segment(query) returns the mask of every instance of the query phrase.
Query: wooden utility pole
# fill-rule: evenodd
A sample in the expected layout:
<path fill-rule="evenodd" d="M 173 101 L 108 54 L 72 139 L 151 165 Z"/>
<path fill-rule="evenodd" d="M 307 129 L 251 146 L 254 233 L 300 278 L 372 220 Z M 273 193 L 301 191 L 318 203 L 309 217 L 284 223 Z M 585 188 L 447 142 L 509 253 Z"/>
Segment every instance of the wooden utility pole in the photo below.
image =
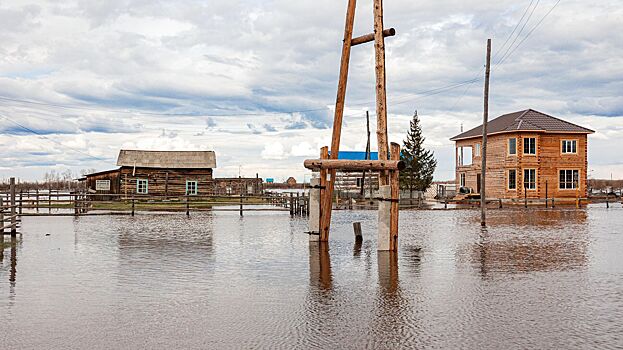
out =
<path fill-rule="evenodd" d="M 375 55 L 376 91 L 377 136 L 378 144 L 378 160 L 387 160 L 389 148 L 387 130 L 386 88 L 385 51 L 385 44 L 383 32 L 384 28 L 383 19 L 383 7 L 382 0 L 374 0 L 373 12 L 374 18 Z M 389 183 L 388 172 L 382 172 L 380 178 L 380 185 L 386 185 Z"/>
<path fill-rule="evenodd" d="M 371 150 L 370 139 L 370 130 L 369 115 L 369 111 L 366 111 L 366 116 L 367 136 L 366 153 L 365 158 L 366 160 L 370 160 L 371 156 L 370 155 Z M 364 170 L 362 175 L 361 186 L 360 195 L 365 198 L 365 183 L 366 171 Z"/>
<path fill-rule="evenodd" d="M 491 39 L 487 39 L 486 65 L 484 95 L 484 106 L 483 117 L 481 159 L 482 160 L 481 173 L 481 189 L 480 193 L 481 203 L 481 225 L 486 227 L 486 177 L 487 155 L 487 141 L 488 123 L 489 101 L 489 90 L 490 72 L 491 50 Z"/>
<path fill-rule="evenodd" d="M 342 52 L 338 86 L 335 112 L 334 117 L 330 159 L 338 159 L 343 115 L 344 109 L 350 57 L 356 5 L 356 0 L 349 0 L 347 10 Z M 331 220 L 333 189 L 334 191 L 334 182 L 336 170 L 328 170 L 326 182 L 326 188 L 321 197 L 321 208 L 320 241 L 328 241 L 328 236 Z"/>

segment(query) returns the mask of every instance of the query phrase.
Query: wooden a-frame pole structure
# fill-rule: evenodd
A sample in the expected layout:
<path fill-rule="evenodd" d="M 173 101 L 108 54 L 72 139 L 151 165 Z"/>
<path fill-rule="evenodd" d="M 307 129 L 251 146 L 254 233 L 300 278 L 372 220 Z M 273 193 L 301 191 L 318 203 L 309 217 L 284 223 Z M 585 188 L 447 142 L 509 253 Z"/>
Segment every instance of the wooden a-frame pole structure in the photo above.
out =
<path fill-rule="evenodd" d="M 344 166 L 354 167 L 360 170 L 380 171 L 380 186 L 391 186 L 391 197 L 379 199 L 390 201 L 389 236 L 387 245 L 379 243 L 379 250 L 397 250 L 398 222 L 398 198 L 399 194 L 398 179 L 398 172 L 400 168 L 400 145 L 392 144 L 390 156 L 387 133 L 386 83 L 385 68 L 385 49 L 384 38 L 395 35 L 395 29 L 384 29 L 382 0 L 373 0 L 374 33 L 354 38 L 353 34 L 356 0 L 348 0 L 338 85 L 330 153 L 326 147 L 321 148 L 320 160 L 314 161 L 306 161 L 306 167 L 320 171 L 320 187 L 321 191 L 319 217 L 319 241 L 324 242 L 328 241 L 331 220 L 333 192 L 336 173 L 338 169 L 344 170 Z M 351 50 L 352 46 L 359 45 L 374 40 L 375 48 L 376 101 L 378 153 L 379 161 L 359 161 L 365 163 L 354 165 L 357 161 L 342 163 L 335 162 L 338 158 L 345 101 Z"/>

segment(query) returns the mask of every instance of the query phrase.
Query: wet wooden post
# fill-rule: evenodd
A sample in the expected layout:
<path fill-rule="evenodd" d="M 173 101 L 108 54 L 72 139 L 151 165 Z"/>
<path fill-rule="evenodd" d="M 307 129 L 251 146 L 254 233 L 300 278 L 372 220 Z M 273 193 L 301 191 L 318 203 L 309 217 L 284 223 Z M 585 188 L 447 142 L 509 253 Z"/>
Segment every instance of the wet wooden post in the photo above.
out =
<path fill-rule="evenodd" d="M 15 236 L 17 231 L 16 220 L 16 197 L 15 178 L 11 176 L 10 181 L 10 204 L 11 208 L 10 211 L 11 218 L 10 216 L 11 230 L 11 236 Z"/>
<path fill-rule="evenodd" d="M 19 215 L 22 215 L 23 209 L 23 191 L 24 190 L 20 189 L 19 200 Z"/>
<path fill-rule="evenodd" d="M 503 203 L 501 198 L 499 198 L 499 209 L 502 209 L 503 207 Z"/>
<path fill-rule="evenodd" d="M 446 198 L 444 198 L 444 209 L 447 209 L 448 207 L 448 199 Z"/>
<path fill-rule="evenodd" d="M 353 226 L 355 237 L 356 242 L 361 242 L 363 239 L 362 234 L 361 223 L 359 222 L 353 222 Z"/>
<path fill-rule="evenodd" d="M 551 200 L 551 207 L 554 208 L 555 208 L 555 200 L 554 196 Z"/>
<path fill-rule="evenodd" d="M 239 209 L 239 213 L 240 217 L 243 217 L 243 196 L 242 191 L 241 189 L 240 198 Z"/>
<path fill-rule="evenodd" d="M 131 216 L 135 216 L 135 200 L 134 196 L 132 196 L 131 201 Z"/>
<path fill-rule="evenodd" d="M 293 217 L 294 215 L 294 198 L 293 193 L 290 193 L 289 202 L 290 216 Z"/>
<path fill-rule="evenodd" d="M 52 205 L 52 190 L 50 186 L 49 188 L 48 197 L 48 201 L 49 213 L 51 213 Z"/>
<path fill-rule="evenodd" d="M 399 170 L 392 170 L 390 173 L 391 199 L 390 212 L 390 246 L 389 244 L 390 251 L 398 251 L 398 234 L 399 212 L 400 191 L 399 186 Z M 391 160 L 400 160 L 400 145 L 396 143 L 391 143 Z"/>
<path fill-rule="evenodd" d="M 37 187 L 36 192 L 36 211 L 38 214 L 39 210 L 39 190 Z"/>
<path fill-rule="evenodd" d="M 76 193 L 75 192 L 73 196 L 74 200 L 74 215 L 77 216 L 79 215 L 78 200 L 78 194 Z"/>
<path fill-rule="evenodd" d="M 187 218 L 190 214 L 189 200 L 189 196 L 187 195 L 185 196 L 186 212 L 186 213 Z"/>
<path fill-rule="evenodd" d="M 606 195 L 606 206 L 608 210 L 609 208 L 609 192 L 607 192 Z"/>

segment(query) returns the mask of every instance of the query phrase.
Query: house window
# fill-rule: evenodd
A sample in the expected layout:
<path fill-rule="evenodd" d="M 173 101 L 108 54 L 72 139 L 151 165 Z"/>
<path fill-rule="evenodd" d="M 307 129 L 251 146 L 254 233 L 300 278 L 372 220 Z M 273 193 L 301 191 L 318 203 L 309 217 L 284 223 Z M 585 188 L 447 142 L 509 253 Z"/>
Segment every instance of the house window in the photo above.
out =
<path fill-rule="evenodd" d="M 524 180 L 523 178 L 524 184 L 524 188 L 530 190 L 535 190 L 536 188 L 536 169 L 524 169 Z"/>
<path fill-rule="evenodd" d="M 96 180 L 96 191 L 109 191 L 111 187 L 111 183 L 110 180 Z"/>
<path fill-rule="evenodd" d="M 480 157 L 481 155 L 481 145 L 480 143 L 476 143 L 475 146 L 474 156 L 476 157 Z"/>
<path fill-rule="evenodd" d="M 461 173 L 460 176 L 460 187 L 465 187 L 466 185 L 466 175 L 465 173 Z"/>
<path fill-rule="evenodd" d="M 512 138 L 508 139 L 508 154 L 511 155 L 516 155 L 517 153 L 517 139 L 515 138 Z"/>
<path fill-rule="evenodd" d="M 198 182 L 196 181 L 191 181 L 187 180 L 186 183 L 186 195 L 197 195 L 198 193 Z"/>
<path fill-rule="evenodd" d="M 472 147 L 459 147 L 458 150 L 458 157 L 457 161 L 459 166 L 468 166 L 472 165 Z"/>
<path fill-rule="evenodd" d="M 523 153 L 529 155 L 536 155 L 536 138 L 524 138 L 524 146 Z"/>
<path fill-rule="evenodd" d="M 146 179 L 137 179 L 137 181 L 136 192 L 139 194 L 148 194 L 148 180 Z"/>
<path fill-rule="evenodd" d="M 579 170 L 560 170 L 559 187 L 561 189 L 577 189 L 579 181 Z"/>
<path fill-rule="evenodd" d="M 562 153 L 565 154 L 577 154 L 577 140 L 562 140 Z"/>
<path fill-rule="evenodd" d="M 508 170 L 508 189 L 511 190 L 516 190 L 517 186 L 517 171 L 514 169 L 510 169 L 512 170 Z"/>

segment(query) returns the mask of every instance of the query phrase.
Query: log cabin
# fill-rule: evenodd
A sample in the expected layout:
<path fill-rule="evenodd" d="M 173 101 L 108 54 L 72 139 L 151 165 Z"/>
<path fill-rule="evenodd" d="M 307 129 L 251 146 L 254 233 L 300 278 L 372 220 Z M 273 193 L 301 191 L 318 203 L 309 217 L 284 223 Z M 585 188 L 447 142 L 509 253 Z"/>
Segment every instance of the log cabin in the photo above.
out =
<path fill-rule="evenodd" d="M 499 199 L 521 199 L 525 197 L 530 199 L 557 198 L 583 198 L 587 196 L 587 176 L 588 162 L 587 158 L 588 138 L 595 131 L 531 109 L 506 114 L 489 121 L 488 128 L 486 181 L 487 197 Z M 456 177 L 457 186 L 475 193 L 480 193 L 482 137 L 482 125 L 450 138 L 455 143 Z"/>
<path fill-rule="evenodd" d="M 262 181 L 258 176 L 254 178 L 213 178 L 213 170 L 216 166 L 216 154 L 212 151 L 157 151 L 135 150 L 120 150 L 116 166 L 120 168 L 85 175 L 80 180 L 84 182 L 87 190 L 92 193 L 118 195 L 123 197 L 172 196 L 260 194 L 263 190 Z"/>

